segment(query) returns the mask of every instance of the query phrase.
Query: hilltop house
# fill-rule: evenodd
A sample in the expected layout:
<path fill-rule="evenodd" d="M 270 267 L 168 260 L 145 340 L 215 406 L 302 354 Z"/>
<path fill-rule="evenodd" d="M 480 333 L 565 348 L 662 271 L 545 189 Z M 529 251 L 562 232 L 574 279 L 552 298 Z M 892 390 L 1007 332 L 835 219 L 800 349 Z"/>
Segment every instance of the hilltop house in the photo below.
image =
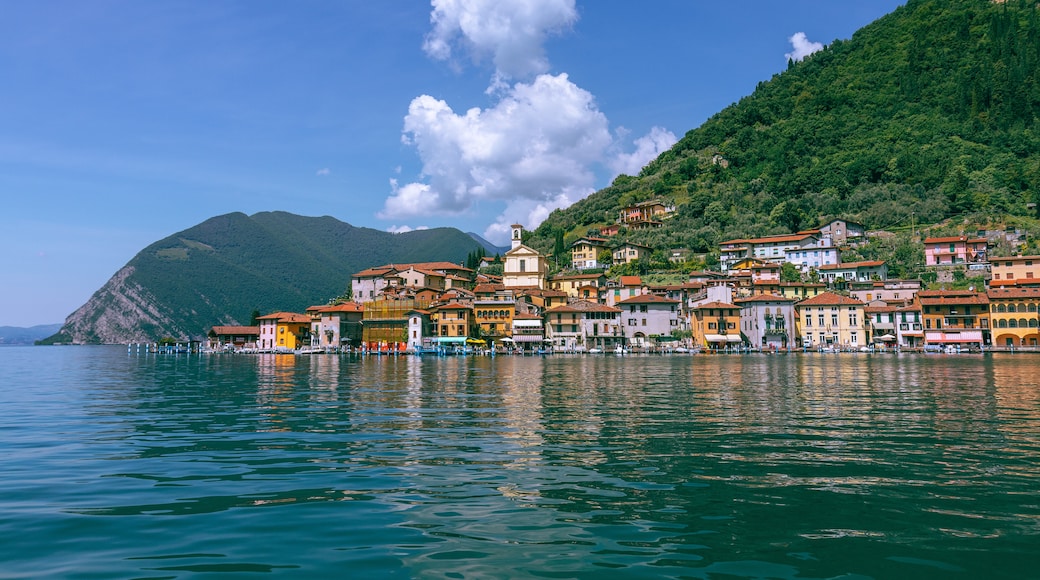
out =
<path fill-rule="evenodd" d="M 639 260 L 649 259 L 653 251 L 651 247 L 631 242 L 625 242 L 613 250 L 612 255 L 614 265 L 630 263 Z"/>
<path fill-rule="evenodd" d="M 987 262 L 988 241 L 984 238 L 970 238 L 966 236 L 956 236 L 952 237 L 937 237 L 927 238 L 923 241 L 925 248 L 925 265 L 931 267 L 962 264 L 981 264 Z"/>
<path fill-rule="evenodd" d="M 574 269 L 581 270 L 608 267 L 599 262 L 599 254 L 607 248 L 608 240 L 603 238 L 589 237 L 585 237 L 577 240 L 571 246 L 571 264 Z"/>
<path fill-rule="evenodd" d="M 829 284 L 833 284 L 840 279 L 846 282 L 853 281 L 863 282 L 877 279 L 884 281 L 887 277 L 887 264 L 883 261 L 863 261 L 846 263 L 824 265 L 817 268 L 821 279 Z"/>

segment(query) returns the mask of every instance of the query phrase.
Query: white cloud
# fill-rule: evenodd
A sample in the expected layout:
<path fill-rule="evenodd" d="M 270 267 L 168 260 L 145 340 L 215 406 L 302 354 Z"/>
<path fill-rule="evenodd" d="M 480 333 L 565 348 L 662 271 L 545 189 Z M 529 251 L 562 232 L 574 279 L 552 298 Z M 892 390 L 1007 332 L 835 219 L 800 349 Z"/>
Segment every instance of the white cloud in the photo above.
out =
<path fill-rule="evenodd" d="M 392 193 L 378 217 L 390 219 L 436 214 L 461 215 L 481 201 L 492 200 L 513 203 L 524 200 L 556 207 L 560 199 L 575 201 L 593 192 L 595 179 L 591 166 L 602 161 L 605 152 L 612 144 L 606 117 L 597 109 L 592 95 L 570 82 L 566 74 L 538 76 L 531 84 L 517 83 L 493 107 L 483 110 L 475 108 L 458 115 L 443 101 L 424 95 L 413 100 L 405 121 L 403 141 L 416 147 L 423 163 L 422 173 L 425 183 L 409 183 L 402 186 L 391 180 Z"/>
<path fill-rule="evenodd" d="M 423 48 L 432 58 L 451 61 L 460 48 L 476 61 L 490 54 L 498 76 L 509 78 L 520 78 L 547 72 L 550 68 L 542 46 L 548 35 L 565 30 L 578 19 L 574 0 L 432 0 L 433 11 L 431 15 L 433 30 L 427 35 Z"/>
<path fill-rule="evenodd" d="M 650 133 L 634 141 L 637 149 L 631 153 L 618 153 L 608 163 L 614 173 L 612 178 L 620 174 L 637 175 L 645 165 L 673 146 L 677 141 L 676 136 L 671 132 L 656 126 L 651 129 Z"/>
<path fill-rule="evenodd" d="M 429 226 L 419 226 L 413 227 L 406 225 L 392 225 L 387 228 L 388 232 L 397 234 L 429 229 Z"/>
<path fill-rule="evenodd" d="M 793 47 L 793 52 L 785 54 L 785 58 L 789 60 L 800 61 L 805 57 L 824 48 L 823 44 L 818 42 L 810 42 L 804 32 L 797 32 L 788 39 Z"/>
<path fill-rule="evenodd" d="M 331 172 L 329 168 L 324 168 L 317 170 L 316 175 L 319 176 L 326 176 L 330 175 Z"/>

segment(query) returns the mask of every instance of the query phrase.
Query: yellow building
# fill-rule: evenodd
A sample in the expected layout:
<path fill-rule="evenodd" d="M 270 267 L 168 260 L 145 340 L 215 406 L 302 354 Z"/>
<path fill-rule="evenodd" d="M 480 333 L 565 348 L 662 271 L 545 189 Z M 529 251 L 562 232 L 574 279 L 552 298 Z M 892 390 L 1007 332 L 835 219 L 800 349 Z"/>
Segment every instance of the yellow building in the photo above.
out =
<path fill-rule="evenodd" d="M 277 312 L 264 316 L 258 317 L 259 331 L 259 348 L 265 350 L 275 349 L 280 350 L 294 350 L 310 343 L 311 316 L 303 314 L 284 312 Z"/>
<path fill-rule="evenodd" d="M 516 304 L 513 290 L 505 288 L 503 284 L 481 284 L 476 286 L 474 290 L 475 298 L 473 308 L 473 314 L 481 336 L 491 340 L 500 340 L 507 337 L 511 338 L 513 331 L 513 320 Z"/>
<path fill-rule="evenodd" d="M 742 341 L 740 332 L 741 312 L 741 307 L 733 304 L 715 301 L 697 306 L 691 310 L 691 327 L 693 343 L 708 349 L 715 349 L 739 345 Z"/>
<path fill-rule="evenodd" d="M 441 339 L 449 338 L 464 339 L 470 336 L 473 310 L 469 305 L 453 302 L 433 308 L 433 319 L 436 336 Z"/>
<path fill-rule="evenodd" d="M 607 276 L 601 272 L 597 274 L 584 274 L 556 275 L 550 281 L 550 285 L 551 289 L 564 292 L 570 297 L 586 299 L 596 300 L 597 296 L 582 296 L 581 289 L 590 287 L 599 288 L 606 286 Z"/>
<path fill-rule="evenodd" d="M 988 297 L 993 339 L 993 346 L 1006 347 L 1037 346 L 1040 339 L 1040 314 L 1037 309 L 1040 304 L 1040 287 L 1003 287 L 991 288 L 987 293 Z"/>
<path fill-rule="evenodd" d="M 608 240 L 603 238 L 589 237 L 585 237 L 574 242 L 571 246 L 572 267 L 578 270 L 606 267 L 610 264 L 603 265 L 599 261 L 599 254 L 607 248 Z"/>
<path fill-rule="evenodd" d="M 824 292 L 795 305 L 798 316 L 800 334 L 803 346 L 810 347 L 856 348 L 867 345 L 864 303 L 858 300 L 830 292 Z"/>

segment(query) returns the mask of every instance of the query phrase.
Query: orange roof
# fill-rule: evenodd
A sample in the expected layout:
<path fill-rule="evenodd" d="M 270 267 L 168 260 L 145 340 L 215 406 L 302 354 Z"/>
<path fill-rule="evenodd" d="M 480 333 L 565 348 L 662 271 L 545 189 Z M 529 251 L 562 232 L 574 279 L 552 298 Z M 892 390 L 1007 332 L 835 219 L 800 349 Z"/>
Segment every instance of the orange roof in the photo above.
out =
<path fill-rule="evenodd" d="M 641 286 L 642 284 L 641 278 L 639 276 L 627 275 L 629 276 L 622 275 L 624 276 L 620 276 L 619 281 L 622 286 Z"/>
<path fill-rule="evenodd" d="M 220 335 L 259 335 L 259 326 L 213 326 L 211 330 L 211 334 Z"/>
<path fill-rule="evenodd" d="M 548 310 L 546 314 L 552 313 L 571 312 L 612 312 L 617 313 L 622 311 L 620 309 L 592 302 L 581 300 L 564 305 L 558 306 Z"/>
<path fill-rule="evenodd" d="M 989 303 L 989 298 L 985 293 L 961 290 L 922 290 L 916 294 L 922 305 L 936 306 L 951 305 L 983 305 Z"/>
<path fill-rule="evenodd" d="M 847 305 L 851 306 L 864 304 L 862 301 L 830 292 L 824 292 L 812 297 L 804 300 L 798 303 L 798 306 L 836 306 Z"/>
<path fill-rule="evenodd" d="M 1035 298 L 1040 298 L 1040 288 L 1036 287 L 1003 287 L 1001 288 L 992 288 L 986 293 L 990 300 L 1012 299 Z"/>
<path fill-rule="evenodd" d="M 487 283 L 477 284 L 473 290 L 474 293 L 490 293 L 500 291 L 505 289 L 505 286 L 502 284 Z"/>
<path fill-rule="evenodd" d="M 927 238 L 922 242 L 925 244 L 948 243 L 962 242 L 969 243 L 987 243 L 986 238 L 969 238 L 966 236 L 954 236 L 950 237 L 941 237 Z"/>
<path fill-rule="evenodd" d="M 273 320 L 278 322 L 291 323 L 311 323 L 311 318 L 304 314 L 285 312 L 277 312 L 267 315 L 258 317 L 257 320 Z"/>
<path fill-rule="evenodd" d="M 740 306 L 733 304 L 716 301 L 702 304 L 694 308 L 695 310 L 712 309 L 740 309 Z"/>
<path fill-rule="evenodd" d="M 1040 261 L 1040 255 L 1025 255 L 1023 256 L 1015 256 L 1003 257 L 1005 256 L 997 257 L 991 256 L 990 261 L 995 264 L 1002 261 L 1031 261 L 1035 260 Z"/>

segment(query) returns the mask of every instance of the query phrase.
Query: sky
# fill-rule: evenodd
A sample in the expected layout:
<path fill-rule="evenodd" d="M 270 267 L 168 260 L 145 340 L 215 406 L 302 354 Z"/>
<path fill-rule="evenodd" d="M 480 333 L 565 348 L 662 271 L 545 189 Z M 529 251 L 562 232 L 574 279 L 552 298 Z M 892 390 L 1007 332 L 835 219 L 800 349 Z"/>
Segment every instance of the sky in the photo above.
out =
<path fill-rule="evenodd" d="M 610 184 L 619 173 L 633 174 L 687 132 L 786 68 L 788 58 L 799 59 L 895 10 L 900 0 L 748 0 L 740 2 L 583 0 L 452 0 L 373 2 L 369 0 L 233 1 L 46 0 L 5 3 L 0 19 L 0 327 L 61 323 L 145 246 L 218 215 L 281 210 L 305 216 L 332 216 L 352 225 L 396 232 L 449 225 L 505 245 L 512 222 L 533 229 L 555 208 L 564 207 Z"/>

